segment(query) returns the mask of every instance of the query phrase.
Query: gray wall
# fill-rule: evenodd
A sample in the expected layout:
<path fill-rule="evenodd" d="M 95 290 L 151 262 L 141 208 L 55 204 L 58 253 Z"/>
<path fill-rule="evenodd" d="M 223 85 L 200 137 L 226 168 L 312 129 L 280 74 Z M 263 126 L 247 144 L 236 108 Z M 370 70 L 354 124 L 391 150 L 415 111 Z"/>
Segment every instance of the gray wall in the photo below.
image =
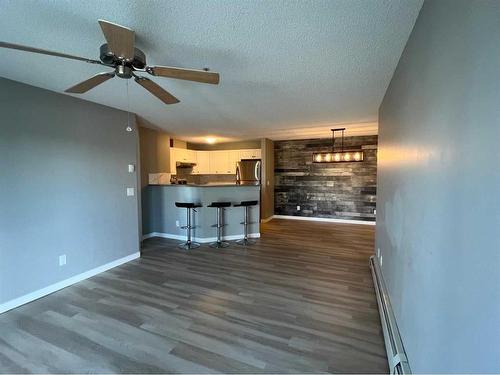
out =
<path fill-rule="evenodd" d="M 137 187 L 137 175 L 128 173 L 127 164 L 137 162 L 137 132 L 125 132 L 127 115 L 121 111 L 4 79 L 0 80 L 0 304 L 133 253 L 139 251 L 137 197 L 126 197 L 126 187 Z M 67 254 L 67 265 L 59 268 L 58 257 L 62 254 Z"/>
<path fill-rule="evenodd" d="M 358 137 L 346 137 L 344 141 L 344 147 L 363 148 L 365 153 L 363 162 L 339 163 L 313 163 L 312 156 L 314 152 L 327 152 L 332 150 L 332 138 L 320 139 L 274 141 L 275 179 L 275 195 L 274 212 L 278 215 L 286 215 L 356 220 L 375 221 L 374 211 L 376 202 L 377 145 L 377 136 L 360 136 Z M 301 207 L 301 211 L 297 211 L 297 204 Z"/>
<path fill-rule="evenodd" d="M 138 118 L 137 122 L 139 134 L 140 151 L 141 187 L 143 188 L 149 184 L 149 174 L 156 173 L 167 173 L 170 169 L 170 138 L 168 134 L 160 130 L 153 129 L 142 126 L 144 119 Z"/>
<path fill-rule="evenodd" d="M 378 207 L 376 243 L 383 256 L 382 270 L 412 369 L 416 372 L 500 372 L 500 171 L 498 166 L 500 161 L 500 1 L 441 0 L 425 2 L 380 109 L 379 130 Z"/>

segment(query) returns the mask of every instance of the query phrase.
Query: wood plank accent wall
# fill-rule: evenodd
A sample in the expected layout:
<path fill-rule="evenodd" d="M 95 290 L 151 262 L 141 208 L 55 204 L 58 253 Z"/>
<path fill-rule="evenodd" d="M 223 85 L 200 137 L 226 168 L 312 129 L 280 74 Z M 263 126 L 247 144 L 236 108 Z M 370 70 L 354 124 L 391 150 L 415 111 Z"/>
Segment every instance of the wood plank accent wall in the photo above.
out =
<path fill-rule="evenodd" d="M 377 136 L 361 136 L 357 137 L 345 137 L 344 142 L 344 147 L 362 147 L 365 152 L 365 158 L 364 162 L 340 163 L 312 163 L 312 156 L 313 152 L 331 151 L 332 139 L 315 139 L 278 141 L 274 141 L 275 163 L 275 214 L 340 219 L 375 221 L 374 209 L 376 204 Z M 301 205 L 301 211 L 297 210 L 297 205 Z"/>

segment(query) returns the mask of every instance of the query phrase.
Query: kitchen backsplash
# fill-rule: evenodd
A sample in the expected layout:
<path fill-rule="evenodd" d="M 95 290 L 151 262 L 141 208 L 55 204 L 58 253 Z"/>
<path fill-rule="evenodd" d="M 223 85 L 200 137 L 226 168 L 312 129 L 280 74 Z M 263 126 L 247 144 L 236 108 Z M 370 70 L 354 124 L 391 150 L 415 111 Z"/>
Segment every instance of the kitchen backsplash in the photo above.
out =
<path fill-rule="evenodd" d="M 236 183 L 236 174 L 198 174 L 194 175 L 189 172 L 192 171 L 188 168 L 184 168 L 178 170 L 176 177 L 180 179 L 185 179 L 189 183 L 201 184 L 214 183 L 220 183 L 225 182 L 232 183 L 232 182 Z"/>
<path fill-rule="evenodd" d="M 377 136 L 361 136 L 359 137 L 346 137 L 344 141 L 344 147 L 362 147 L 365 153 L 363 162 L 339 163 L 312 163 L 312 156 L 313 152 L 331 151 L 332 139 L 319 139 L 278 141 L 274 141 L 275 159 L 275 215 L 287 215 L 371 221 L 375 220 L 374 211 L 376 204 Z"/>

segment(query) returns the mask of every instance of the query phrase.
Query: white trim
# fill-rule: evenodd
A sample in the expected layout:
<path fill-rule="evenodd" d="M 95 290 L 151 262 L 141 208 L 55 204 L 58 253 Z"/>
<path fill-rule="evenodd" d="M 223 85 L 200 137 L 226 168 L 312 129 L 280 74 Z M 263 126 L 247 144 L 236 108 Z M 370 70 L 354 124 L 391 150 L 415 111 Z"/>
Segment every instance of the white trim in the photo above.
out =
<path fill-rule="evenodd" d="M 158 232 L 153 232 L 142 236 L 143 240 L 154 237 L 158 237 L 177 240 L 182 241 L 186 241 L 186 235 L 181 235 L 173 234 Z M 215 237 L 207 237 L 203 238 L 197 237 L 192 237 L 192 241 L 202 243 L 207 243 L 214 242 L 218 239 Z M 242 234 L 235 235 L 223 236 L 222 239 L 228 241 L 241 239 L 245 236 Z M 248 234 L 248 238 L 260 238 L 260 233 L 252 233 Z"/>
<path fill-rule="evenodd" d="M 271 216 L 267 217 L 269 218 L 261 219 L 261 223 L 266 223 L 272 220 L 274 217 L 272 214 Z"/>
<path fill-rule="evenodd" d="M 140 257 L 140 252 L 137 252 L 113 261 L 85 272 L 79 274 L 46 287 L 6 302 L 0 305 L 0 314 L 50 294 L 74 284 L 81 281 L 118 266 L 138 258 Z"/>
<path fill-rule="evenodd" d="M 376 225 L 376 221 L 368 221 L 358 220 L 342 219 L 326 218 L 316 217 L 294 216 L 288 215 L 273 215 L 273 217 L 271 218 L 280 219 L 300 220 L 313 221 L 325 222 L 340 223 L 353 224 L 372 225 Z"/>

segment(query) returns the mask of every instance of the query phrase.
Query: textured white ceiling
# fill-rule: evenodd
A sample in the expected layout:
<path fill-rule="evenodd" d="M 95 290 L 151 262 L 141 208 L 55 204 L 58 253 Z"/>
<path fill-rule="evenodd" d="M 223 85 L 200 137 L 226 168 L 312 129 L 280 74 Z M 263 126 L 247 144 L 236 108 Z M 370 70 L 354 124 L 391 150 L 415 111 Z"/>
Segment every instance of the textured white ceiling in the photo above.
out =
<path fill-rule="evenodd" d="M 423 0 L 346 0 L 308 1 L 204 0 L 148 1 L 0 0 L 0 40 L 98 59 L 98 48 L 105 41 L 96 20 L 101 18 L 135 29 L 137 46 L 146 53 L 149 64 L 168 65 L 199 69 L 206 67 L 221 73 L 221 82 L 218 86 L 154 77 L 153 79 L 181 100 L 178 104 L 166 106 L 131 80 L 113 79 L 78 97 L 126 110 L 126 81 L 130 84 L 131 110 L 150 122 L 186 140 L 209 134 L 234 139 L 241 139 L 270 136 L 285 137 L 290 128 L 296 138 L 301 129 L 313 128 L 328 135 L 333 123 L 354 123 L 359 131 L 365 122 L 372 130 L 378 108 L 421 7 Z M 107 68 L 75 61 L 0 48 L 0 76 L 59 92 Z"/>

